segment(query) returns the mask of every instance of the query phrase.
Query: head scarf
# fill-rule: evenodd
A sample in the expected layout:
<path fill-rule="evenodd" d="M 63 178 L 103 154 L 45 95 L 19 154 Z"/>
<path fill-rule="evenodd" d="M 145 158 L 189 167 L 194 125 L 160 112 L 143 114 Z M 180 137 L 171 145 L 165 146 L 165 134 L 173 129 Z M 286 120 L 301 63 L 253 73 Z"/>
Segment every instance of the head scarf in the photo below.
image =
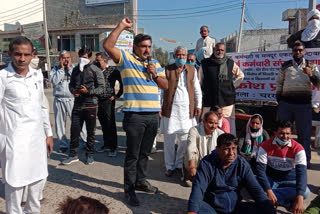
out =
<path fill-rule="evenodd" d="M 263 119 L 261 115 L 259 114 L 254 114 L 249 120 L 246 127 L 246 133 L 245 142 L 246 144 L 245 153 L 255 155 L 254 153 L 255 153 L 257 149 L 254 148 L 258 146 L 257 145 L 253 145 L 253 147 L 251 146 L 253 142 L 251 142 L 251 138 L 253 138 L 256 143 L 257 141 L 259 145 L 260 144 L 263 142 L 263 135 L 262 137 L 263 131 Z M 254 117 L 257 116 L 259 117 L 261 121 L 261 125 L 260 129 L 256 132 L 251 132 L 250 125 L 252 118 Z"/>
<path fill-rule="evenodd" d="M 320 29 L 320 20 L 318 19 L 314 19 L 310 20 L 311 17 L 315 15 L 319 17 L 320 19 L 320 11 L 316 9 L 312 9 L 307 15 L 308 24 L 306 28 L 303 31 L 301 35 L 301 40 L 305 42 L 313 40 L 318 34 Z"/>

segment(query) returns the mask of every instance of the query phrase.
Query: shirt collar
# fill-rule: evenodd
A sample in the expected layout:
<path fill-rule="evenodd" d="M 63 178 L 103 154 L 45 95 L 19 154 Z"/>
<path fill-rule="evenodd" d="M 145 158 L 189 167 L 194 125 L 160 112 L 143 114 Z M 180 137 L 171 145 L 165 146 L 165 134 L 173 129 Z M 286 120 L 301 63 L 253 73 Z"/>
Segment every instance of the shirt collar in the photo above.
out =
<path fill-rule="evenodd" d="M 132 53 L 132 55 L 134 58 L 142 63 L 146 62 L 147 61 L 142 59 L 134 53 Z"/>
<path fill-rule="evenodd" d="M 299 65 L 296 63 L 294 59 L 292 59 L 294 67 L 299 68 L 300 68 L 305 65 L 305 58 L 303 58 L 303 60 L 301 64 Z"/>
<path fill-rule="evenodd" d="M 281 148 L 276 142 L 276 137 L 275 137 L 272 142 L 272 144 L 278 146 L 280 148 Z M 290 138 L 290 141 L 288 145 L 283 148 L 289 147 L 292 147 L 292 142 Z"/>
<path fill-rule="evenodd" d="M 15 75 L 22 76 L 20 75 L 18 73 L 17 74 L 13 67 L 11 62 L 8 66 L 7 71 L 8 69 L 8 76 L 10 77 Z M 33 67 L 29 66 L 29 71 L 26 76 L 27 77 L 33 76 L 33 75 L 37 76 L 37 70 L 32 68 Z"/>

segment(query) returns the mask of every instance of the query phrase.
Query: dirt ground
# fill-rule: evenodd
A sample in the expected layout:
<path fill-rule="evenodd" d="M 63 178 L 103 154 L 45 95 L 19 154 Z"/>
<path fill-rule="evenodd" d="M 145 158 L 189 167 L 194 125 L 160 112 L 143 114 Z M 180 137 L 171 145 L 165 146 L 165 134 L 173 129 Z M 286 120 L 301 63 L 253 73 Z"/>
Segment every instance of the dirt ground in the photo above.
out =
<path fill-rule="evenodd" d="M 41 209 L 43 214 L 55 214 L 58 206 L 67 196 L 75 198 L 82 195 L 91 197 L 99 200 L 108 206 L 112 214 L 156 214 L 160 213 L 169 214 L 173 214 L 186 213 L 187 203 L 191 189 L 183 186 L 176 175 L 168 179 L 164 174 L 165 169 L 163 157 L 163 138 L 159 136 L 157 145 L 158 151 L 150 156 L 148 170 L 149 180 L 151 184 L 159 188 L 159 193 L 153 195 L 141 192 L 136 192 L 141 204 L 140 207 L 132 207 L 126 204 L 124 200 L 123 185 L 123 166 L 125 154 L 125 134 L 122 128 L 122 117 L 121 108 L 122 102 L 121 99 L 117 102 L 116 109 L 116 114 L 119 150 L 117 157 L 112 158 L 107 157 L 106 153 L 97 153 L 94 155 L 95 163 L 89 166 L 84 164 L 85 158 L 85 149 L 81 147 L 79 156 L 80 161 L 67 166 L 61 165 L 61 161 L 68 156 L 65 154 L 54 152 L 48 162 L 49 176 L 44 191 L 44 198 Z M 319 151 L 313 151 L 312 157 L 313 169 L 308 171 L 308 185 L 312 192 L 309 199 L 304 202 L 307 206 L 312 198 L 313 199 L 318 192 L 320 185 L 320 156 Z M 50 117 L 53 124 L 54 122 L 52 89 L 46 89 L 46 93 L 50 103 Z M 0 186 L 0 214 L 5 213 L 4 187 L 2 183 Z M 100 148 L 102 141 L 102 132 L 99 122 L 97 122 L 96 141 L 96 146 Z M 284 209 L 280 208 L 278 213 L 285 213 Z M 58 151 L 58 143 L 55 143 L 55 151 Z M 69 138 L 69 128 L 67 128 L 67 135 Z"/>

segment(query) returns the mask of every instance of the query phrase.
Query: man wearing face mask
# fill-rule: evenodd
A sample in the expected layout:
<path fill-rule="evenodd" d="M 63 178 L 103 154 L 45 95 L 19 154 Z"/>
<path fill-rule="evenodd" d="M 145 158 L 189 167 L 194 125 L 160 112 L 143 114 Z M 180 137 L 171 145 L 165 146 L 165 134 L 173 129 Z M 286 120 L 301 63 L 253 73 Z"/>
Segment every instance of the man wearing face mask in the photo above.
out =
<path fill-rule="evenodd" d="M 301 30 L 296 33 L 292 35 L 287 39 L 287 43 L 289 48 L 293 48 L 294 43 L 297 41 L 301 41 L 307 49 L 308 48 L 319 48 L 320 46 L 320 11 L 317 9 L 312 9 L 307 15 L 308 24 L 306 28 L 302 30 Z"/>
<path fill-rule="evenodd" d="M 99 65 L 103 73 L 105 81 L 105 90 L 103 94 L 99 96 L 98 116 L 102 129 L 103 134 L 104 144 L 101 148 L 96 151 L 99 152 L 108 152 L 108 157 L 115 157 L 117 153 L 116 148 L 117 150 L 117 134 L 115 118 L 115 103 L 116 99 L 120 98 L 123 92 L 123 86 L 119 70 L 115 69 L 108 66 L 108 57 L 105 53 L 101 52 L 96 54 L 96 65 Z M 115 84 L 117 80 L 120 84 L 120 88 L 116 95 L 115 90 Z"/>
<path fill-rule="evenodd" d="M 87 49 L 83 48 L 78 51 L 79 59 L 79 63 L 73 70 L 71 75 L 71 79 L 69 84 L 69 88 L 71 92 L 75 97 L 74 106 L 72 111 L 71 122 L 71 131 L 70 150 L 69 157 L 61 163 L 67 165 L 79 161 L 78 156 L 79 138 L 82 127 L 85 121 L 87 131 L 86 164 L 93 164 L 94 160 L 93 158 L 95 138 L 96 118 L 97 111 L 98 105 L 98 96 L 103 94 L 105 89 L 104 80 L 103 74 L 101 70 L 90 62 L 92 52 Z"/>
<path fill-rule="evenodd" d="M 228 58 L 225 53 L 225 47 L 224 43 L 217 43 L 215 47 L 214 52 L 211 57 L 203 60 L 201 65 L 199 69 L 199 77 L 203 95 L 203 110 L 202 114 L 206 113 L 216 105 L 222 107 L 223 115 L 229 121 L 231 130 L 231 134 L 236 135 L 235 118 L 235 96 L 236 98 L 235 88 L 240 85 L 241 82 L 244 78 L 244 73 L 240 69 L 234 62 L 234 61 Z M 233 76 L 235 77 L 233 81 Z"/>
<path fill-rule="evenodd" d="M 257 179 L 266 192 L 269 199 L 276 208 L 279 205 L 283 206 L 288 210 L 295 214 L 304 212 L 304 207 L 303 200 L 309 196 L 310 192 L 309 188 L 307 186 L 307 175 L 306 166 L 307 164 L 305 151 L 301 145 L 291 138 L 292 124 L 290 121 L 278 121 L 276 127 L 276 132 L 274 137 L 262 143 L 258 151 L 256 166 L 256 171 Z"/>
<path fill-rule="evenodd" d="M 165 69 L 166 76 L 168 80 L 168 89 L 163 91 L 163 99 L 161 111 L 162 116 L 160 126 L 160 133 L 164 133 L 164 156 L 166 168 L 165 176 L 172 176 L 174 170 L 176 170 L 181 180 L 183 180 L 183 158 L 186 148 L 189 129 L 197 124 L 195 117 L 200 115 L 202 103 L 202 95 L 200 85 L 197 76 L 197 72 L 194 66 L 186 63 L 187 55 L 187 51 L 183 46 L 178 46 L 174 52 L 175 63 L 167 66 Z M 178 141 L 177 145 L 178 145 L 177 151 L 175 151 L 175 142 L 176 136 Z"/>
<path fill-rule="evenodd" d="M 304 58 L 306 51 L 302 42 L 296 42 L 293 47 L 292 51 L 293 59 L 288 61 L 283 64 L 277 76 L 276 87 L 276 96 L 278 103 L 278 110 L 280 119 L 283 120 L 295 121 L 298 138 L 298 142 L 303 145 L 305 152 L 306 150 L 308 168 L 310 168 L 310 161 L 311 157 L 310 144 L 312 121 L 312 107 L 311 103 L 312 93 L 311 82 L 315 87 L 319 87 L 320 83 L 320 75 L 316 65 L 313 64 Z"/>

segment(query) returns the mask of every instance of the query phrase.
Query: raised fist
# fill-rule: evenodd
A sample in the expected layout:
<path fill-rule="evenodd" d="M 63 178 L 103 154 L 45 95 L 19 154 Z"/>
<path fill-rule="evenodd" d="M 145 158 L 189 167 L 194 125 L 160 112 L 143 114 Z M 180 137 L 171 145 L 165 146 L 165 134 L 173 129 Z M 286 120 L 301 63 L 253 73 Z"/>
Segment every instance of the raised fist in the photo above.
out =
<path fill-rule="evenodd" d="M 131 28 L 133 25 L 132 21 L 128 18 L 124 18 L 123 20 L 122 18 L 121 24 L 126 28 Z"/>

